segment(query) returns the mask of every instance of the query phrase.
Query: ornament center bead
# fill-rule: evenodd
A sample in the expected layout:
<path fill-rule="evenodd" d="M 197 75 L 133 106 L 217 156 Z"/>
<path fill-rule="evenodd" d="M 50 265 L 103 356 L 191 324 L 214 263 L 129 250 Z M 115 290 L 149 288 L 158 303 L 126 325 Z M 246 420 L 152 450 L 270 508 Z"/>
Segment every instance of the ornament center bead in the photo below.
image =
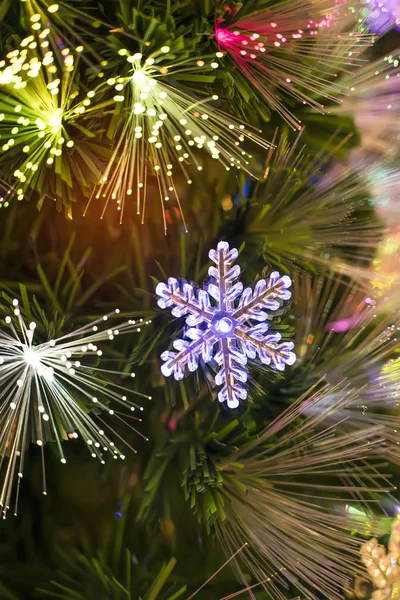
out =
<path fill-rule="evenodd" d="M 223 338 L 232 337 L 236 324 L 235 320 L 231 316 L 226 313 L 218 313 L 214 318 L 212 324 L 213 329 L 215 333 L 219 338 Z"/>

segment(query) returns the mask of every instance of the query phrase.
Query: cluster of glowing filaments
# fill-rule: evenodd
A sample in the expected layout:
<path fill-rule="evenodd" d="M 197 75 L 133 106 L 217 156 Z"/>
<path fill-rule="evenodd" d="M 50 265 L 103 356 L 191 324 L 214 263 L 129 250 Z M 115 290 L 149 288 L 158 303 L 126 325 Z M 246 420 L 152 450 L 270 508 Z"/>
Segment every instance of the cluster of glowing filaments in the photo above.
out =
<path fill-rule="evenodd" d="M 324 113 L 324 105 L 312 96 L 318 95 L 329 100 L 337 100 L 339 94 L 343 94 L 343 90 L 333 82 L 340 70 L 359 65 L 359 54 L 371 41 L 371 37 L 353 30 L 342 32 L 342 20 L 346 14 L 343 8 L 346 2 L 336 2 L 331 8 L 325 0 L 320 0 L 312 8 L 318 16 L 312 19 L 308 14 L 310 8 L 302 2 L 296 2 L 266 11 L 258 11 L 237 21 L 232 25 L 227 25 L 222 21 L 217 23 L 215 34 L 218 45 L 233 57 L 244 74 L 263 95 L 271 105 L 276 110 L 296 129 L 301 129 L 301 123 L 286 106 L 287 102 L 282 93 L 301 103 L 309 105 Z"/>
<path fill-rule="evenodd" d="M 390 157 L 398 158 L 400 133 L 400 57 L 398 52 L 367 64 L 353 77 L 343 81 L 349 91 L 342 105 L 335 110 L 341 114 L 350 115 L 354 120 L 361 135 L 363 149 Z"/>
<path fill-rule="evenodd" d="M 0 331 L 0 468 L 7 456 L 8 464 L 0 494 L 0 504 L 5 515 L 9 506 L 17 474 L 16 513 L 20 481 L 23 476 L 24 453 L 31 441 L 41 447 L 48 441 L 56 441 L 62 463 L 66 462 L 61 441 L 81 437 L 93 458 L 98 458 L 103 463 L 106 454 L 123 459 L 124 455 L 105 433 L 104 428 L 114 431 L 102 418 L 103 413 L 124 422 L 131 429 L 143 437 L 134 427 L 126 423 L 127 418 L 140 422 L 141 418 L 116 410 L 114 403 L 121 405 L 131 413 L 137 410 L 142 411 L 143 407 L 128 400 L 127 389 L 114 382 L 113 377 L 123 373 L 99 368 L 98 363 L 102 358 L 103 351 L 98 347 L 98 342 L 113 339 L 120 334 L 139 330 L 150 321 L 130 321 L 117 328 L 102 329 L 111 315 L 105 316 L 64 336 L 44 342 L 35 344 L 36 323 L 32 322 L 27 325 L 21 315 L 18 300 L 13 300 L 13 315 L 5 318 L 6 327 Z M 45 477 L 43 472 L 43 491 L 46 495 Z M 135 392 L 135 394 L 147 398 L 151 397 Z M 131 450 L 136 451 L 128 443 L 124 442 Z"/>
<path fill-rule="evenodd" d="M 47 166 L 52 166 L 56 173 L 62 174 L 62 155 L 75 145 L 68 132 L 67 126 L 77 120 L 90 106 L 94 95 L 93 91 L 88 91 L 83 99 L 78 100 L 79 93 L 74 87 L 73 81 L 80 49 L 74 54 L 67 48 L 60 51 L 57 57 L 49 42 L 50 30 L 47 26 L 43 30 L 37 14 L 32 16 L 35 33 L 22 40 L 19 48 L 8 53 L 6 59 L 0 62 L 0 131 L 3 142 L 0 148 L 3 155 L 12 154 L 12 159 L 19 164 L 13 174 L 17 180 L 16 191 L 18 199 L 22 199 L 27 188 L 34 185 L 34 182 L 42 177 L 41 170 Z"/>
<path fill-rule="evenodd" d="M 125 198 L 134 196 L 138 213 L 144 218 L 148 171 L 156 176 L 165 226 L 164 203 L 175 199 L 180 209 L 180 203 L 174 178 L 174 169 L 177 164 L 186 183 L 191 184 L 192 180 L 186 168 L 190 164 L 200 172 L 203 167 L 197 158 L 198 151 L 205 151 L 214 159 L 218 160 L 226 169 L 243 168 L 248 171 L 251 157 L 240 145 L 248 138 L 264 148 L 270 145 L 254 133 L 248 130 L 245 126 L 208 103 L 219 99 L 216 95 L 200 100 L 192 96 L 190 92 L 168 81 L 168 74 L 172 77 L 181 70 L 195 70 L 203 67 L 215 70 L 219 63 L 212 59 L 208 65 L 203 59 L 194 64 L 163 67 L 169 47 L 165 46 L 160 51 L 158 59 L 153 57 L 145 58 L 140 52 L 126 58 L 129 64 L 129 76 L 107 79 L 106 85 L 114 89 L 114 100 L 117 104 L 116 110 L 122 121 L 112 158 L 93 197 L 105 199 L 104 213 L 110 200 L 116 201 L 122 220 Z"/>

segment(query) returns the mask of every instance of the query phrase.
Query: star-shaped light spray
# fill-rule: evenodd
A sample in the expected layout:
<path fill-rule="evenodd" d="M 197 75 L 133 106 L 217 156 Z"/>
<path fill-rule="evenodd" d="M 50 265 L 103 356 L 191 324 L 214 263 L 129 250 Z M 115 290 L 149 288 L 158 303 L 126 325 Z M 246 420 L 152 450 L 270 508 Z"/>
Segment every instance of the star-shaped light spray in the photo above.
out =
<path fill-rule="evenodd" d="M 107 455 L 117 459 L 126 458 L 112 438 L 116 438 L 132 451 L 137 452 L 110 424 L 107 415 L 115 422 L 120 420 L 132 431 L 147 440 L 143 434 L 127 421 L 141 422 L 142 418 L 131 415 L 132 411 L 143 412 L 143 407 L 127 398 L 134 394 L 142 399 L 151 397 L 124 386 L 120 380 L 136 375 L 108 368 L 100 367 L 99 363 L 108 362 L 112 359 L 102 357 L 103 353 L 98 344 L 125 333 L 140 332 L 143 325 L 147 325 L 149 321 L 128 321 L 116 327 L 110 326 L 109 317 L 120 314 L 117 310 L 70 332 L 46 341 L 38 339 L 36 322 L 25 323 L 18 302 L 15 298 L 12 303 L 12 311 L 0 324 L 0 473 L 3 477 L 0 487 L 0 511 L 5 516 L 15 495 L 14 514 L 17 514 L 20 486 L 24 471 L 25 453 L 32 441 L 43 450 L 47 442 L 54 441 L 57 446 L 61 462 L 66 463 L 62 441 L 69 439 L 81 438 L 92 457 L 104 462 Z M 43 494 L 47 494 L 44 456 L 42 453 L 43 479 Z M 107 429 L 111 434 L 110 438 L 106 433 Z"/>

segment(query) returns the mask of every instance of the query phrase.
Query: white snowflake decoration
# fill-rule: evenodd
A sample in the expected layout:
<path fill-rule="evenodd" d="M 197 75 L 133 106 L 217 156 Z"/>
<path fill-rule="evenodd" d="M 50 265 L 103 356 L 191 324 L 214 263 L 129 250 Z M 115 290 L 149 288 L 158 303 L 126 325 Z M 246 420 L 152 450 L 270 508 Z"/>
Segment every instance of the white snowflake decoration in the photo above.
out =
<path fill-rule="evenodd" d="M 166 351 L 160 357 L 165 361 L 161 368 L 163 374 L 169 377 L 172 373 L 177 381 L 184 377 L 186 365 L 191 373 L 198 368 L 200 356 L 206 363 L 214 360 L 219 368 L 215 380 L 217 385 L 223 386 L 218 394 L 219 402 L 226 402 L 229 408 L 239 407 L 239 401 L 247 398 L 247 391 L 245 384 L 248 378 L 247 360 L 258 358 L 263 364 L 271 365 L 280 372 L 284 370 L 285 364 L 292 365 L 296 359 L 293 342 L 281 342 L 281 335 L 277 333 L 267 333 L 269 328 L 265 321 L 270 317 L 266 311 L 276 311 L 280 306 L 278 299 L 287 300 L 292 296 L 288 289 L 292 283 L 290 278 L 275 271 L 271 273 L 268 281 L 263 279 L 257 282 L 254 291 L 250 288 L 243 289 L 243 284 L 237 281 L 241 271 L 239 266 L 231 266 L 238 257 L 238 251 L 234 248 L 230 249 L 228 242 L 220 242 L 215 250 L 209 251 L 209 257 L 217 265 L 210 267 L 208 272 L 212 282 L 208 284 L 207 290 L 195 290 L 194 286 L 185 281 L 179 282 L 174 278 L 168 278 L 168 284 L 158 283 L 155 293 L 159 296 L 158 305 L 163 309 L 172 307 L 172 314 L 176 317 L 186 316 L 186 323 L 189 327 L 184 334 L 187 339 L 175 339 L 172 345 L 178 352 Z M 211 305 L 210 298 L 216 300 L 216 306 Z M 217 343 L 219 348 L 215 354 L 214 348 Z M 236 307 L 234 301 L 241 297 Z M 252 320 L 262 322 L 255 325 Z"/>

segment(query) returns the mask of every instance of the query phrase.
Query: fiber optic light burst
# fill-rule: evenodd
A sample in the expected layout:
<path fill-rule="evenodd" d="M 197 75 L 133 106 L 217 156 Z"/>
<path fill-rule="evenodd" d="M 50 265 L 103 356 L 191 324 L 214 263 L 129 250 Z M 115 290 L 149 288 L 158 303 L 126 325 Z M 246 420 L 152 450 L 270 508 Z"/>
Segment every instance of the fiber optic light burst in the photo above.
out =
<path fill-rule="evenodd" d="M 335 275 L 328 278 L 294 278 L 294 295 L 300 300 L 295 304 L 296 341 L 298 345 L 298 361 L 303 367 L 292 380 L 292 387 L 303 389 L 306 384 L 314 384 L 319 377 L 331 384 L 342 384 L 343 380 L 355 391 L 339 410 L 328 410 L 336 400 L 334 394 L 326 394 L 319 403 L 305 407 L 305 414 L 310 417 L 315 416 L 315 412 L 325 412 L 325 422 L 340 431 L 361 431 L 377 425 L 381 428 L 381 458 L 385 457 L 392 464 L 400 464 L 400 361 L 399 357 L 400 337 L 400 308 L 388 307 L 384 299 L 375 301 L 353 282 L 340 281 Z"/>
<path fill-rule="evenodd" d="M 345 379 L 361 390 L 371 376 L 373 380 L 374 388 L 376 394 L 375 384 L 379 380 L 378 375 L 384 365 L 395 355 L 400 343 L 400 312 L 398 304 L 387 310 L 388 302 L 385 298 L 373 297 L 373 290 L 368 293 L 354 281 L 339 278 L 333 273 L 328 276 L 310 277 L 306 276 L 294 278 L 294 294 L 298 300 L 294 306 L 296 329 L 296 344 L 298 348 L 298 362 L 306 367 L 301 374 L 301 386 L 306 380 L 310 383 L 322 376 L 332 383 L 337 383 Z M 382 395 L 378 394 L 380 398 L 378 405 L 382 402 Z"/>
<path fill-rule="evenodd" d="M 165 376 L 173 375 L 177 381 L 184 377 L 186 366 L 191 373 L 198 368 L 200 358 L 207 363 L 214 359 L 219 369 L 215 379 L 216 384 L 223 387 L 218 394 L 219 402 L 226 402 L 229 408 L 235 408 L 248 396 L 245 384 L 248 378 L 246 366 L 248 359 L 259 359 L 264 365 L 270 365 L 282 372 L 286 365 L 292 365 L 296 359 L 293 342 L 281 342 L 281 334 L 269 332 L 269 327 L 265 322 L 269 317 L 268 311 L 277 310 L 280 306 L 279 300 L 288 300 L 291 296 L 290 288 L 291 282 L 289 276 L 282 276 L 276 271 L 271 273 L 268 281 L 262 279 L 257 282 L 254 291 L 250 288 L 243 289 L 242 283 L 237 282 L 241 267 L 232 265 L 238 256 L 237 248 L 230 249 L 228 242 L 219 242 L 216 250 L 210 250 L 209 256 L 216 266 L 211 266 L 208 271 L 211 281 L 205 290 L 195 291 L 194 286 L 184 281 L 180 284 L 175 278 L 169 278 L 168 284 L 158 283 L 156 293 L 160 298 L 157 304 L 162 308 L 172 308 L 172 314 L 176 317 L 187 315 L 186 323 L 189 327 L 185 332 L 186 339 L 175 339 L 173 345 L 177 352 L 167 351 L 160 356 L 165 361 L 161 369 Z M 216 306 L 211 305 L 210 298 L 216 300 Z M 219 349 L 214 354 L 214 347 L 217 343 Z M 235 307 L 235 300 L 240 297 L 239 303 Z M 256 326 L 252 321 L 261 321 Z"/>
<path fill-rule="evenodd" d="M 30 20 L 32 29 L 38 30 L 44 27 L 50 27 L 52 32 L 52 42 L 54 47 L 71 47 L 82 53 L 82 58 L 92 71 L 101 77 L 104 73 L 103 69 L 110 65 L 104 55 L 107 51 L 115 54 L 115 38 L 120 36 L 124 39 L 140 42 L 141 38 L 135 35 L 132 31 L 131 20 L 128 16 L 128 23 L 124 23 L 121 13 L 114 15 L 111 22 L 106 22 L 100 18 L 99 12 L 94 17 L 93 12 L 79 2 L 75 3 L 67 2 L 52 3 L 48 0 L 20 0 L 22 17 Z M 101 38 L 101 48 L 96 42 Z M 113 40 L 107 39 L 111 32 Z"/>
<path fill-rule="evenodd" d="M 51 197 L 55 195 L 62 197 L 64 191 L 72 188 L 74 178 L 82 182 L 83 187 L 90 184 L 88 164 L 94 172 L 91 176 L 93 183 L 98 175 L 93 158 L 85 145 L 82 150 L 90 156 L 85 162 L 81 160 L 81 149 L 75 150 L 74 136 L 85 139 L 93 136 L 86 122 L 83 126 L 82 116 L 90 114 L 94 91 L 80 92 L 75 82 L 80 53 L 66 48 L 57 53 L 50 48 L 50 28 L 38 29 L 23 40 L 19 48 L 8 53 L 6 59 L 0 62 L 0 133 L 2 141 L 0 149 L 2 163 L 11 171 L 14 166 L 14 180 L 7 182 L 13 184 L 18 200 L 22 199 L 28 191 L 44 192 Z M 49 177 L 56 177 L 53 187 L 48 181 Z"/>
<path fill-rule="evenodd" d="M 81 437 L 92 457 L 97 458 L 103 463 L 106 456 L 124 459 L 124 454 L 105 433 L 106 428 L 135 453 L 134 448 L 129 444 L 102 418 L 102 414 L 111 416 L 113 420 L 121 421 L 139 436 L 145 437 L 126 420 L 142 421 L 131 413 L 143 411 L 143 406 L 128 400 L 127 394 L 133 393 L 137 396 L 149 399 L 146 395 L 131 391 L 115 382 L 115 376 L 123 377 L 126 373 L 97 367 L 103 353 L 97 342 L 114 339 L 117 335 L 141 330 L 142 326 L 149 323 L 130 321 L 118 327 L 104 328 L 112 314 L 107 315 L 66 335 L 43 342 L 35 343 L 36 322 L 32 322 L 27 325 L 22 316 L 17 300 L 13 300 L 13 314 L 5 317 L 5 325 L 0 331 L 0 466 L 3 470 L 4 477 L 0 493 L 0 503 L 5 517 L 15 488 L 15 514 L 17 514 L 19 490 L 24 469 L 24 455 L 31 441 L 42 448 L 43 480 L 43 493 L 46 494 L 46 486 L 43 447 L 47 441 L 54 441 L 57 445 L 62 463 L 66 462 L 62 444 L 63 440 Z M 116 410 L 115 404 L 124 407 L 125 411 Z"/>
<path fill-rule="evenodd" d="M 265 581 L 267 596 L 281 600 L 288 599 L 287 586 L 293 586 L 301 598 L 341 600 L 350 576 L 359 572 L 359 554 L 362 538 L 372 530 L 379 536 L 379 525 L 373 518 L 373 508 L 378 500 L 393 489 L 382 472 L 382 448 L 384 444 L 381 426 L 372 424 L 360 430 L 354 429 L 344 431 L 325 423 L 330 414 L 337 415 L 356 402 L 357 392 L 348 387 L 326 385 L 319 389 L 311 388 L 293 403 L 252 440 L 240 449 L 234 451 L 219 464 L 224 484 L 218 489 L 218 502 L 224 517 L 213 522 L 219 543 L 227 556 L 244 541 L 252 540 L 235 566 L 239 578 L 243 580 L 250 571 L 256 580 L 263 581 L 268 573 L 280 571 L 274 581 Z M 342 510 L 343 502 L 352 508 L 362 508 L 367 517 L 361 520 L 358 514 L 346 513 Z M 334 508 L 340 500 L 340 509 Z"/>
<path fill-rule="evenodd" d="M 326 424 L 345 432 L 367 430 L 371 427 L 379 426 L 381 430 L 382 445 L 380 451 L 380 457 L 395 465 L 400 465 L 400 418 L 399 414 L 400 398 L 400 362 L 399 358 L 389 359 L 382 367 L 382 361 L 378 362 L 378 356 L 362 356 L 361 361 L 370 358 L 370 362 L 362 373 L 355 371 L 354 362 L 342 376 L 348 375 L 348 385 L 352 386 L 356 392 L 349 403 L 339 410 L 327 412 L 325 418 Z M 335 400 L 335 396 L 327 394 L 320 404 L 305 409 L 305 414 L 311 417 L 318 411 L 328 409 Z M 382 340 L 375 340 L 378 346 L 382 345 Z M 398 330 L 394 330 L 391 335 L 399 334 Z M 350 376 L 355 372 L 355 377 Z M 398 341 L 395 347 L 399 346 Z M 390 340 L 386 345 L 390 345 Z M 342 355 L 341 360 L 345 360 Z"/>
<path fill-rule="evenodd" d="M 375 300 L 367 295 L 355 282 L 341 281 L 333 274 L 328 278 L 296 277 L 294 281 L 294 294 L 299 300 L 295 306 L 296 340 L 298 351 L 298 362 L 303 368 L 292 379 L 291 385 L 301 389 L 321 378 L 331 384 L 341 384 L 344 380 L 356 393 L 351 396 L 343 408 L 326 413 L 326 423 L 340 430 L 349 431 L 360 431 L 376 425 L 381 427 L 382 444 L 381 455 L 394 464 L 400 464 L 400 418 L 399 414 L 400 370 L 399 350 L 400 344 L 400 310 L 388 309 L 385 300 Z M 319 403 L 305 408 L 305 415 L 313 417 L 315 411 L 327 410 L 335 399 L 334 395 L 328 393 Z"/>
<path fill-rule="evenodd" d="M 240 168 L 254 175 L 250 162 L 252 156 L 240 147 L 243 142 L 250 141 L 262 148 L 269 148 L 270 144 L 263 139 L 256 130 L 252 131 L 246 125 L 209 104 L 218 100 L 218 96 L 214 95 L 201 99 L 195 97 L 192 92 L 173 81 L 174 75 L 185 71 L 193 72 L 204 68 L 213 71 L 218 68 L 217 56 L 196 61 L 185 61 L 169 66 L 166 60 L 170 48 L 166 46 L 146 58 L 142 53 L 126 56 L 130 67 L 128 76 L 111 78 L 99 87 L 99 94 L 104 93 L 105 85 L 115 89 L 114 100 L 117 104 L 115 115 L 122 124 L 118 126 L 113 154 L 100 183 L 90 199 L 88 205 L 95 199 L 104 199 L 103 216 L 110 202 L 116 202 L 122 222 L 126 199 L 133 198 L 143 223 L 145 217 L 148 175 L 156 175 L 164 227 L 166 229 L 165 209 L 168 201 L 176 202 L 186 228 L 174 175 L 177 167 L 187 184 L 191 184 L 192 180 L 186 165 L 191 165 L 200 172 L 203 167 L 198 157 L 198 151 L 204 150 L 214 159 L 218 160 L 226 169 Z"/>
<path fill-rule="evenodd" d="M 381 59 L 368 63 L 355 76 L 343 78 L 342 84 L 348 89 L 348 94 L 342 105 L 334 109 L 336 113 L 352 116 L 361 135 L 363 149 L 382 154 L 389 158 L 398 158 L 399 152 L 400 128 L 400 52 L 398 48 L 397 50 Z"/>
<path fill-rule="evenodd" d="M 333 139 L 314 156 L 308 156 L 305 148 L 299 146 L 300 134 L 291 146 L 285 136 L 281 137 L 277 148 L 268 158 L 265 180 L 255 185 L 252 195 L 253 211 L 249 218 L 249 230 L 254 244 L 262 244 L 264 257 L 269 264 L 278 266 L 283 263 L 291 270 L 294 264 L 307 272 L 310 264 L 324 271 L 345 275 L 370 287 L 371 273 L 369 266 L 382 239 L 384 229 L 378 220 L 371 218 L 365 177 L 368 173 L 361 168 L 355 169 L 333 160 L 336 154 L 349 138 L 344 138 L 332 149 Z M 363 214 L 355 216 L 357 209 Z"/>
<path fill-rule="evenodd" d="M 334 81 L 339 72 L 352 70 L 362 64 L 361 54 L 372 42 L 372 36 L 357 31 L 358 24 L 352 16 L 350 29 L 345 1 L 332 2 L 317 0 L 310 5 L 298 0 L 266 10 L 260 10 L 242 17 L 239 12 L 232 18 L 228 11 L 216 25 L 215 37 L 219 47 L 228 53 L 248 80 L 264 97 L 270 106 L 275 110 L 295 129 L 301 129 L 301 121 L 293 114 L 291 107 L 297 102 L 309 105 L 320 112 L 325 113 L 324 100 L 335 101 L 346 91 Z M 314 97 L 323 97 L 322 102 Z"/>

